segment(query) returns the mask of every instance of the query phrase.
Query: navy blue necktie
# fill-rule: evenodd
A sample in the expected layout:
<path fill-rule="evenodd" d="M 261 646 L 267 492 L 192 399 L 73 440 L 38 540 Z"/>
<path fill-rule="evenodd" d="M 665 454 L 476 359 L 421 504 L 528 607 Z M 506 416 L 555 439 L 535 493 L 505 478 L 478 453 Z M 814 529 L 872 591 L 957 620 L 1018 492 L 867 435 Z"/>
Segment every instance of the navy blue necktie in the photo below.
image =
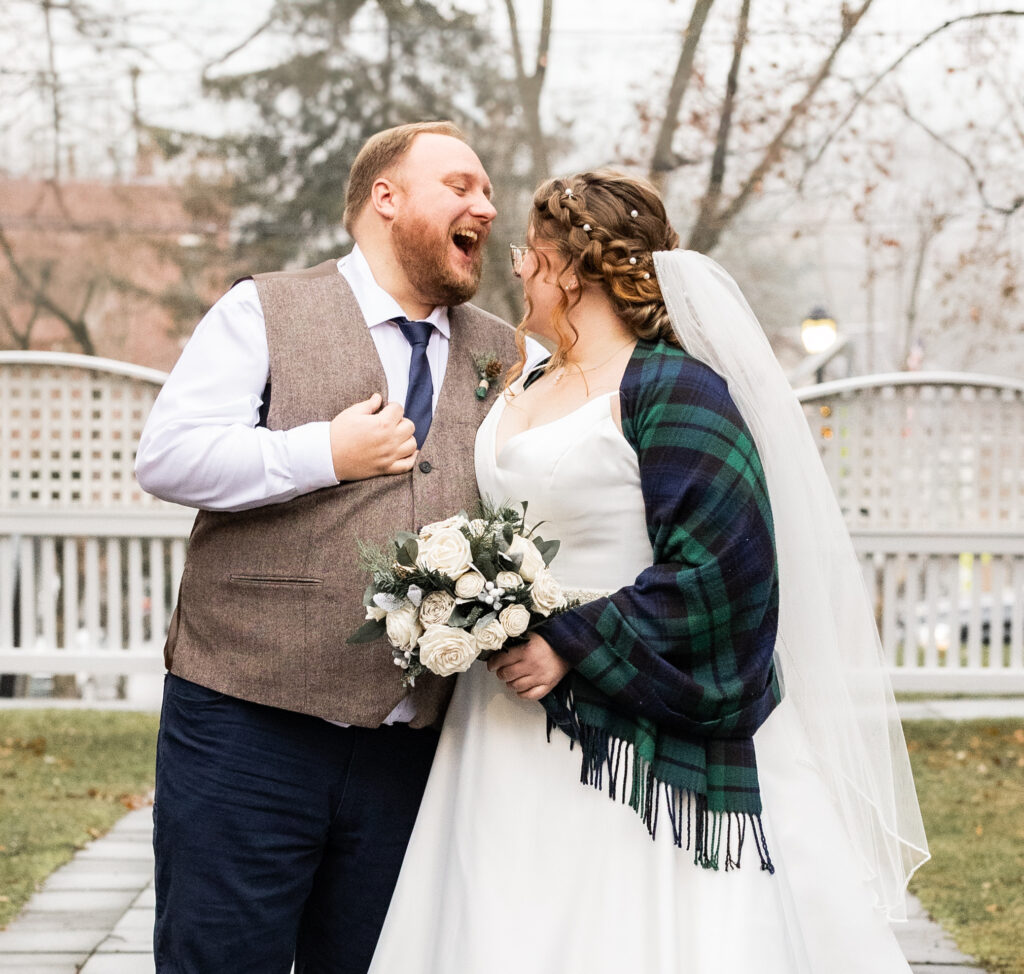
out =
<path fill-rule="evenodd" d="M 406 417 L 414 423 L 417 447 L 421 448 L 431 424 L 432 414 L 433 385 L 427 355 L 427 347 L 434 325 L 427 321 L 409 321 L 406 317 L 394 318 L 411 347 L 411 355 L 408 386 L 404 412 Z"/>

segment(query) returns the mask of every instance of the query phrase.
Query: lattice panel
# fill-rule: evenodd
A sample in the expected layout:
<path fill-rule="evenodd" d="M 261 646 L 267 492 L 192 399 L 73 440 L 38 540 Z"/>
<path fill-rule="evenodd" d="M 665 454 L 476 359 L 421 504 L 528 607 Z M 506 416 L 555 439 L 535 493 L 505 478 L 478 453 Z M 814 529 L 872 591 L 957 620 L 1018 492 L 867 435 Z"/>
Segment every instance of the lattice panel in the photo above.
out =
<path fill-rule="evenodd" d="M 159 385 L 139 378 L 76 366 L 0 362 L 0 510 L 14 511 L 47 508 L 77 510 L 153 509 L 165 505 L 143 492 L 133 477 L 135 448 Z"/>
<path fill-rule="evenodd" d="M 1024 391 L 1020 387 L 958 384 L 894 384 L 848 387 L 823 396 L 804 399 L 803 406 L 833 486 L 850 528 L 945 531 L 1024 530 Z"/>

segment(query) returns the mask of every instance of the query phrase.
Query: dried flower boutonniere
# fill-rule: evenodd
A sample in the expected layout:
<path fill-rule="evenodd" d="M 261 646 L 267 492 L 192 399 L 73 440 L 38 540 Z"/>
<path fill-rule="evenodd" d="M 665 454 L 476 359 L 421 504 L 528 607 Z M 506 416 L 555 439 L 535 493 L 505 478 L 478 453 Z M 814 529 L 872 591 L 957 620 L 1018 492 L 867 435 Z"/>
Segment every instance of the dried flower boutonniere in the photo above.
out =
<path fill-rule="evenodd" d="M 487 395 L 491 382 L 500 376 L 504 370 L 501 362 L 492 353 L 475 357 L 475 363 L 479 381 L 474 393 L 478 399 L 483 400 Z"/>

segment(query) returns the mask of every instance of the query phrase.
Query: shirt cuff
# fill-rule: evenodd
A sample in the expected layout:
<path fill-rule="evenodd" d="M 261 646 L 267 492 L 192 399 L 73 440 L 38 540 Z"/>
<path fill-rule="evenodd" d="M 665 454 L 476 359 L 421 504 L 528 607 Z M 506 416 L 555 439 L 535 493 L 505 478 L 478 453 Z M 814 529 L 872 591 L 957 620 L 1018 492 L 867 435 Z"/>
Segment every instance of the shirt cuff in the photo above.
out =
<path fill-rule="evenodd" d="M 336 486 L 339 482 L 335 475 L 330 440 L 330 421 L 308 423 L 286 431 L 286 441 L 293 482 L 298 494 L 304 494 L 322 488 Z"/>

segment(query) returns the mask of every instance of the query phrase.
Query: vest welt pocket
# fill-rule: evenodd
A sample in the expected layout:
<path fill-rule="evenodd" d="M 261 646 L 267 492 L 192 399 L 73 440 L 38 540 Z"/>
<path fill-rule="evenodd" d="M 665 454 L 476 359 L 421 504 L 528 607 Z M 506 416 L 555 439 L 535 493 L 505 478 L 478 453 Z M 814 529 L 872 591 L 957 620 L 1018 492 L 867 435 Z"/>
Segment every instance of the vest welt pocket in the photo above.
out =
<path fill-rule="evenodd" d="M 229 577 L 230 581 L 241 584 L 297 586 L 317 586 L 322 584 L 323 579 L 319 578 L 255 574 L 237 574 L 231 573 Z"/>

